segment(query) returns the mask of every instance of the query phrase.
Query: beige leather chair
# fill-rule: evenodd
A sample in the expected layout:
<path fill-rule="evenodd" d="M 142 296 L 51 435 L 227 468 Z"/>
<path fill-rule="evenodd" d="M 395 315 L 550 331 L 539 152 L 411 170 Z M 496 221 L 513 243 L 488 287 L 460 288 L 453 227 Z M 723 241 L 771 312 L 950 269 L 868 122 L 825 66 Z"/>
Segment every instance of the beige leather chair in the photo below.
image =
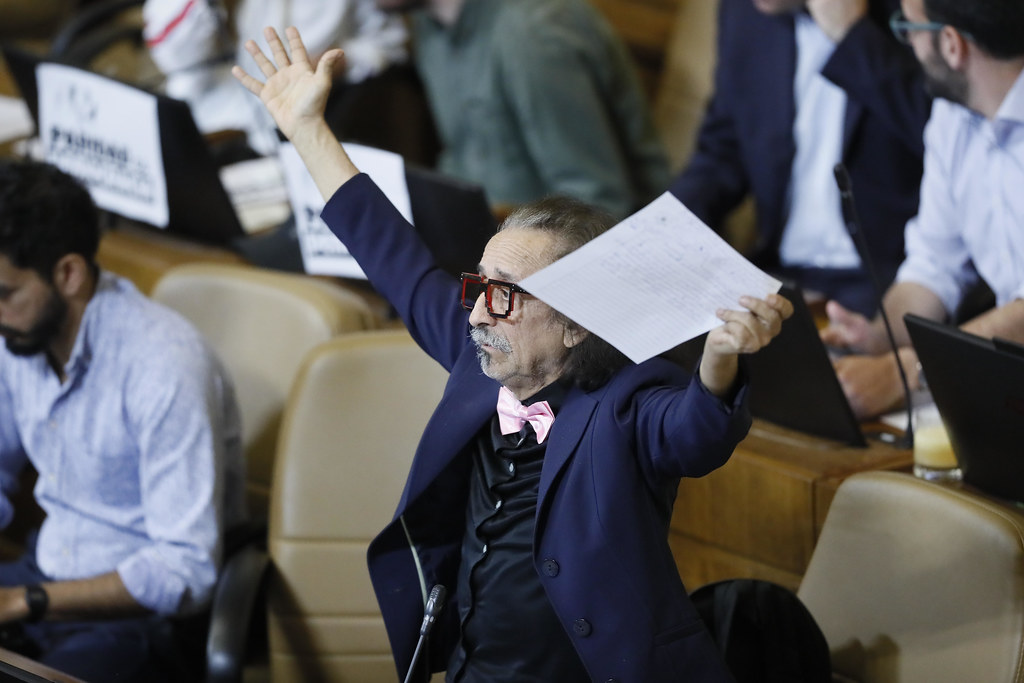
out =
<path fill-rule="evenodd" d="M 448 380 L 446 371 L 419 349 L 404 329 L 342 335 L 318 347 L 309 354 L 290 397 L 282 428 L 272 488 L 269 549 L 273 565 L 268 590 L 268 621 L 271 681 L 394 683 L 398 678 L 366 565 L 367 543 L 392 519 L 419 437 Z"/>
<path fill-rule="evenodd" d="M 206 337 L 227 368 L 234 382 L 241 413 L 244 446 L 247 460 L 247 495 L 250 511 L 257 520 L 267 516 L 271 473 L 281 416 L 291 386 L 305 355 L 315 346 L 343 332 L 373 328 L 377 324 L 367 303 L 358 295 L 330 282 L 304 276 L 233 264 L 194 263 L 173 267 L 161 278 L 151 294 L 152 298 L 178 311 L 192 322 Z"/>
<path fill-rule="evenodd" d="M 925 482 L 905 473 L 873 472 L 852 475 L 839 487 L 798 594 L 818 621 L 830 646 L 836 679 L 878 683 L 963 683 L 969 681 L 1004 683 L 1024 680 L 1024 517 L 1019 510 L 978 494 Z"/>

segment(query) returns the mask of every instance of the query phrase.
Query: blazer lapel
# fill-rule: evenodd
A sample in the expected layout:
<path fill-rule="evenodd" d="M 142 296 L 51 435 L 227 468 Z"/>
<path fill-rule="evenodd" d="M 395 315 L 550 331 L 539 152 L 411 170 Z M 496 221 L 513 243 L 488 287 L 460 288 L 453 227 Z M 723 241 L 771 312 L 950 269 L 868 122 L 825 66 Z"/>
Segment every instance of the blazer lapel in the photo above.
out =
<path fill-rule="evenodd" d="M 536 525 L 538 529 L 542 527 L 542 523 L 550 503 L 549 494 L 560 473 L 569 462 L 590 422 L 598 402 L 590 395 L 575 387 L 570 392 L 556 417 L 550 433 L 544 459 L 539 486 Z"/>
<path fill-rule="evenodd" d="M 865 112 L 865 108 L 863 104 L 857 100 L 847 97 L 847 101 L 844 119 L 842 148 L 841 159 L 846 160 L 850 150 L 854 136 L 855 130 L 863 117 Z"/>
<path fill-rule="evenodd" d="M 782 16 L 758 17 L 757 28 L 762 34 L 754 44 L 764 50 L 764 57 L 757 70 L 751 72 L 751 102 L 762 104 L 756 112 L 759 119 L 758 133 L 764 158 L 771 162 L 763 172 L 762 180 L 769 189 L 761 199 L 774 199 L 757 209 L 767 215 L 766 225 L 782 225 L 791 167 L 795 152 L 793 129 L 796 113 L 794 89 L 794 76 L 797 60 L 794 18 L 787 14 Z M 772 234 L 759 236 L 767 248 L 775 251 L 781 238 L 781 228 Z"/>
<path fill-rule="evenodd" d="M 462 354 L 453 369 L 442 398 L 427 424 L 421 437 L 398 509 L 398 516 L 433 482 L 474 437 L 491 417 L 495 413 L 499 384 L 482 373 L 474 351 L 470 349 Z"/>

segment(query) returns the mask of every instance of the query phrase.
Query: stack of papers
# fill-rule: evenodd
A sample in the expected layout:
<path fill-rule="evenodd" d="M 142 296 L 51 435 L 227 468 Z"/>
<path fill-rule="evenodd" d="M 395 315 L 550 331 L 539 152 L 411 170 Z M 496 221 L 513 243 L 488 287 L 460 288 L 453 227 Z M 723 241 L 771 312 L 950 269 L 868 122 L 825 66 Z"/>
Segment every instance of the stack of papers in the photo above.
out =
<path fill-rule="evenodd" d="M 234 207 L 240 223 L 247 234 L 251 234 L 275 227 L 288 220 L 292 213 L 285 180 L 280 161 L 275 157 L 266 157 L 240 162 L 223 167 L 220 171 L 221 181 Z"/>
<path fill-rule="evenodd" d="M 576 251 L 519 282 L 522 287 L 591 332 L 606 340 L 634 362 L 642 362 L 723 324 L 716 316 L 717 309 L 745 310 L 737 302 L 742 294 L 761 298 L 778 291 L 782 283 L 756 268 L 667 191 L 661 197 Z"/>

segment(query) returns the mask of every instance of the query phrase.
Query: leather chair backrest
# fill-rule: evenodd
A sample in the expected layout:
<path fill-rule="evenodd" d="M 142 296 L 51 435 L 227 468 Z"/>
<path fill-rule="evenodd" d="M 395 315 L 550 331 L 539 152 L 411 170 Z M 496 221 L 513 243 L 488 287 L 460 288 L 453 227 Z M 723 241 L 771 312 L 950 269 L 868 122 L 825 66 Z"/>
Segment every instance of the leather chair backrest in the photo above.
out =
<path fill-rule="evenodd" d="M 200 330 L 225 365 L 234 382 L 241 414 L 243 441 L 247 466 L 247 497 L 251 513 L 257 518 L 266 518 L 271 474 L 281 416 L 290 388 L 305 355 L 318 344 L 344 332 L 371 328 L 376 325 L 370 307 L 360 296 L 333 283 L 306 276 L 235 264 L 194 263 L 173 267 L 157 282 L 151 297 L 179 312 Z"/>
<path fill-rule="evenodd" d="M 271 498 L 269 549 L 273 565 L 268 591 L 268 622 L 271 675 L 273 681 L 342 681 L 395 683 L 397 675 L 367 568 L 366 552 L 369 541 L 392 519 L 419 437 L 442 393 L 448 373 L 416 346 L 405 329 L 346 334 L 317 347 L 308 357 L 291 394 L 281 432 Z"/>
<path fill-rule="evenodd" d="M 905 473 L 869 472 L 852 476 L 840 484 L 798 593 L 817 621 L 829 642 L 834 673 L 865 683 L 984 681 L 1002 683 L 1024 680 L 1024 517 L 1018 509 L 980 494 L 926 482 Z"/>

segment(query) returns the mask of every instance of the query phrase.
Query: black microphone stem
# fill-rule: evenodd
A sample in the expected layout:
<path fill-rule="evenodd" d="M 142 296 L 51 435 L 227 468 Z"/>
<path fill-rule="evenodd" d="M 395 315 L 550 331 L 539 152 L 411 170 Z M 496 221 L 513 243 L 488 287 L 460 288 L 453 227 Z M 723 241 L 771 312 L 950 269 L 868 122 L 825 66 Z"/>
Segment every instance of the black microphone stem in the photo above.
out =
<path fill-rule="evenodd" d="M 437 616 L 442 610 L 446 596 L 446 589 L 443 585 L 437 584 L 432 588 L 425 606 L 423 621 L 420 628 L 420 633 L 404 682 L 411 683 L 416 666 L 422 650 L 428 638 Z"/>
<path fill-rule="evenodd" d="M 860 223 L 853 196 L 852 182 L 844 164 L 840 163 L 834 167 L 835 179 L 840 192 L 841 206 L 844 222 L 858 252 L 865 270 L 868 272 L 877 302 L 878 308 L 889 343 L 893 351 L 900 379 L 904 390 L 907 415 L 907 425 L 902 437 L 895 441 L 894 445 L 901 448 L 913 448 L 914 439 L 913 430 L 913 411 L 912 394 L 903 364 L 899 356 L 899 349 L 883 302 L 883 290 L 871 257 Z"/>

